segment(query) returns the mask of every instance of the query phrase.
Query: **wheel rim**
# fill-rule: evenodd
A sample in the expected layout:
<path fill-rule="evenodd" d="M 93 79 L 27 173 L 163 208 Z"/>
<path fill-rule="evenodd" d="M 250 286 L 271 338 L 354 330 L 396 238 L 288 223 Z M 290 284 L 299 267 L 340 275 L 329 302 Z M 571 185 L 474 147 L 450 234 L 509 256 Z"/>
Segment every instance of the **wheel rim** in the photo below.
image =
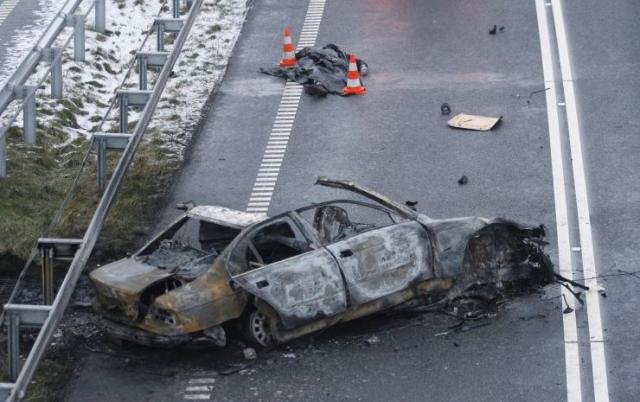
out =
<path fill-rule="evenodd" d="M 272 337 L 269 331 L 268 320 L 266 316 L 262 313 L 258 311 L 251 314 L 250 325 L 250 329 L 252 337 L 262 346 L 267 346 L 272 342 Z"/>

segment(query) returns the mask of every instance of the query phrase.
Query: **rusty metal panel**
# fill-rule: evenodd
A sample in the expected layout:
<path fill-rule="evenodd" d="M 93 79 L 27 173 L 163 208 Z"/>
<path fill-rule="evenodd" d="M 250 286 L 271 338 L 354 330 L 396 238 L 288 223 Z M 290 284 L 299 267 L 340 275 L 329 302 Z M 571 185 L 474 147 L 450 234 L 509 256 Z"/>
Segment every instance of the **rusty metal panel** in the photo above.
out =
<path fill-rule="evenodd" d="M 250 293 L 261 299 L 277 311 L 284 327 L 290 329 L 319 318 L 330 316 L 343 312 L 346 308 L 346 293 L 343 280 L 338 266 L 335 260 L 326 249 L 320 249 L 283 260 L 233 277 L 233 281 Z"/>
<path fill-rule="evenodd" d="M 352 305 L 357 305 L 389 295 L 407 288 L 413 283 L 420 280 L 425 280 L 433 277 L 432 254 L 427 232 L 418 222 L 408 221 L 402 223 L 366 232 L 333 244 L 327 247 L 336 257 L 339 261 L 346 279 Z"/>

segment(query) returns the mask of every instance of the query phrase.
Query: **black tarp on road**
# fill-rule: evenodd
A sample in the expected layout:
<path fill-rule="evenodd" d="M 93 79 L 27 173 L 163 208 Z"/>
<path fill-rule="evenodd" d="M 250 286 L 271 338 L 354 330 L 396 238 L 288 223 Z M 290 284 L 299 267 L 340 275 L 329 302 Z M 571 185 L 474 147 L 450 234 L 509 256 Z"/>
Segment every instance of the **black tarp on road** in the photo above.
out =
<path fill-rule="evenodd" d="M 320 96 L 324 96 L 328 93 L 343 95 L 342 91 L 347 82 L 346 79 L 349 62 L 349 54 L 335 44 L 329 44 L 321 48 L 313 47 L 306 47 L 296 53 L 297 66 L 292 68 L 282 68 L 278 67 L 268 68 L 261 68 L 260 71 L 262 73 L 295 81 L 305 86 L 307 93 Z M 357 66 L 362 76 L 368 74 L 368 65 L 363 61 L 357 58 Z"/>

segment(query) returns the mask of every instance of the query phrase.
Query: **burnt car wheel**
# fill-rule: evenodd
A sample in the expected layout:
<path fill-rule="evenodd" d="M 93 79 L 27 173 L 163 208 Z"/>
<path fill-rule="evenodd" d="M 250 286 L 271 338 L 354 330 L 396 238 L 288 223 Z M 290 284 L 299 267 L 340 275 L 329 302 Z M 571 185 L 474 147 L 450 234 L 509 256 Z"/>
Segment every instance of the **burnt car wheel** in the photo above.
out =
<path fill-rule="evenodd" d="M 248 339 L 251 342 L 264 347 L 267 347 L 273 344 L 273 338 L 270 329 L 268 317 L 257 309 L 247 315 L 245 332 Z"/>

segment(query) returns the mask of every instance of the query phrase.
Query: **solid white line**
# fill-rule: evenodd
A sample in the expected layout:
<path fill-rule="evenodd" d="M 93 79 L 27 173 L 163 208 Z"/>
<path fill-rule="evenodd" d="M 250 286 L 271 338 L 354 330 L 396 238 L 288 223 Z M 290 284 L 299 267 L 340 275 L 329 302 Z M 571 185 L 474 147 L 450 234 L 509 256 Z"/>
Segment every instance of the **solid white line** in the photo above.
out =
<path fill-rule="evenodd" d="M 592 370 L 595 402 L 608 402 L 609 398 L 606 360 L 605 355 L 599 295 L 590 217 L 588 195 L 582 149 L 580 124 L 579 123 L 570 56 L 561 1 L 553 0 L 552 5 L 563 85 L 571 152 L 571 156 L 578 220 L 579 233 L 582 252 L 582 265 L 583 273 L 586 278 L 585 283 L 590 289 L 586 295 L 587 312 L 590 340 Z"/>
<path fill-rule="evenodd" d="M 189 400 L 209 400 L 211 396 L 211 394 L 186 394 L 185 396 L 184 394 L 184 399 Z"/>
<path fill-rule="evenodd" d="M 572 257 L 570 251 L 570 238 L 563 161 L 562 145 L 560 135 L 560 124 L 556 105 L 557 101 L 554 72 L 551 51 L 551 44 L 547 17 L 542 0 L 536 0 L 536 9 L 538 22 L 544 79 L 546 90 L 547 113 L 549 129 L 549 137 L 554 189 L 554 197 L 558 243 L 559 273 L 569 279 L 573 277 Z M 566 379 L 567 387 L 567 402 L 580 402 L 582 399 L 579 350 L 575 309 L 575 298 L 563 287 L 561 304 L 565 300 L 572 311 L 566 314 L 562 314 L 564 339 Z"/>

